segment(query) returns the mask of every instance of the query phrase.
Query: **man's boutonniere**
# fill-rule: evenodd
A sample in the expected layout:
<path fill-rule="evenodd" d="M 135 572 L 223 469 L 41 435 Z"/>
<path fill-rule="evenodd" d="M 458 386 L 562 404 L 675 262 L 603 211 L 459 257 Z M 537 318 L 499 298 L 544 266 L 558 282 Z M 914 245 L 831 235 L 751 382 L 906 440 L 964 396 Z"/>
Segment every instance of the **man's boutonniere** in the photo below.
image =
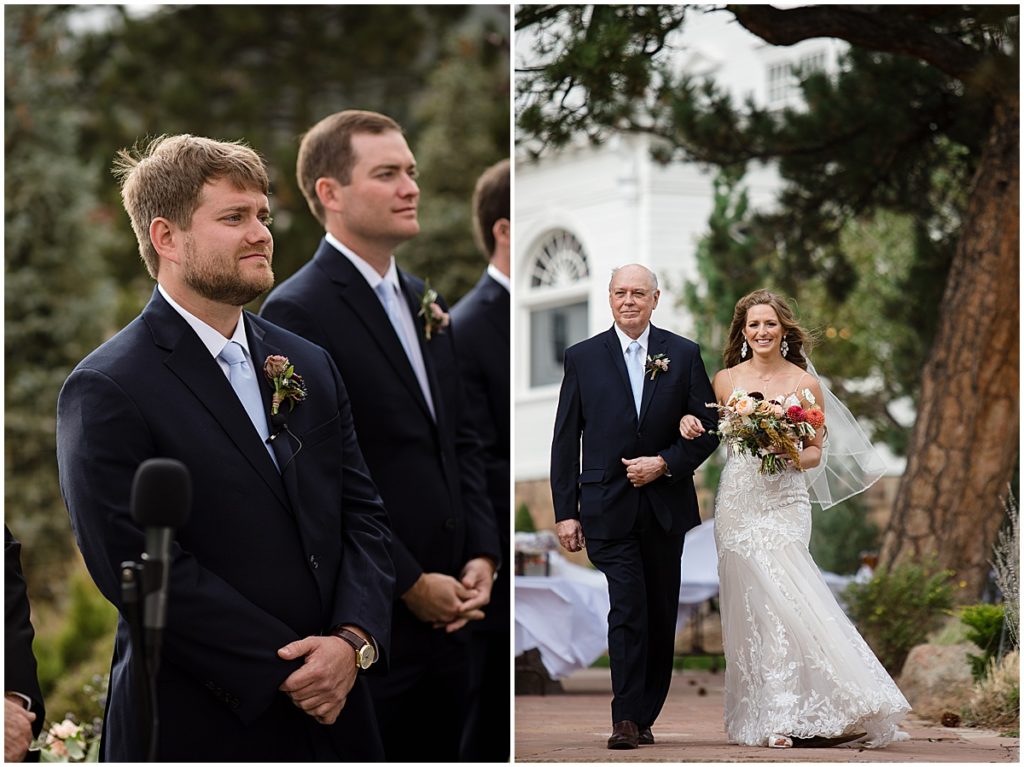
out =
<path fill-rule="evenodd" d="M 264 373 L 274 388 L 271 411 L 272 416 L 278 415 L 280 406 L 286 401 L 290 403 L 289 412 L 294 409 L 295 404 L 304 400 L 307 395 L 307 390 L 301 375 L 294 372 L 294 367 L 286 356 L 280 355 L 271 355 L 266 358 L 264 366 Z"/>
<path fill-rule="evenodd" d="M 437 303 L 438 292 L 430 287 L 429 280 L 426 280 L 424 293 L 421 299 L 418 315 L 424 319 L 425 339 L 430 342 L 433 333 L 441 331 L 450 324 L 449 314 L 444 312 Z"/>
<path fill-rule="evenodd" d="M 648 354 L 645 369 L 645 373 L 650 373 L 650 378 L 653 381 L 659 372 L 667 372 L 669 368 L 670 360 L 663 352 L 652 356 Z"/>

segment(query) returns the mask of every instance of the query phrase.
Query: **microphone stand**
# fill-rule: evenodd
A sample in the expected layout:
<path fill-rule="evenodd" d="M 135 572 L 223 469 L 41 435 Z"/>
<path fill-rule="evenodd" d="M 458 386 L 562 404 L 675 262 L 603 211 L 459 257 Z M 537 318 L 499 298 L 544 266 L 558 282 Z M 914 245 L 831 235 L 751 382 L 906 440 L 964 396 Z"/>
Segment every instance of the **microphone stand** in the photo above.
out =
<path fill-rule="evenodd" d="M 157 674 L 159 667 L 162 635 L 160 629 L 143 629 L 143 607 L 146 596 L 160 588 L 162 564 L 158 561 L 150 560 L 143 554 L 141 563 L 126 561 L 121 563 L 121 583 L 123 614 L 128 625 L 132 651 L 132 665 L 142 709 L 146 762 L 156 762 L 159 727 L 159 718 L 156 693 Z"/>

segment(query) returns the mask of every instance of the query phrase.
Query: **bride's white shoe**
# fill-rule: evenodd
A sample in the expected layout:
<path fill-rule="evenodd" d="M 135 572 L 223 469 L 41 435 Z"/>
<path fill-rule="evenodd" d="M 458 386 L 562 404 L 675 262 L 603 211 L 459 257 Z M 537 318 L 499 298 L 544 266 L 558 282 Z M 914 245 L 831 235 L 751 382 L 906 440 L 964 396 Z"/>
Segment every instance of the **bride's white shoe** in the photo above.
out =
<path fill-rule="evenodd" d="M 768 739 L 768 748 L 789 748 L 793 747 L 793 742 L 791 738 L 787 736 L 779 734 L 771 734 Z"/>

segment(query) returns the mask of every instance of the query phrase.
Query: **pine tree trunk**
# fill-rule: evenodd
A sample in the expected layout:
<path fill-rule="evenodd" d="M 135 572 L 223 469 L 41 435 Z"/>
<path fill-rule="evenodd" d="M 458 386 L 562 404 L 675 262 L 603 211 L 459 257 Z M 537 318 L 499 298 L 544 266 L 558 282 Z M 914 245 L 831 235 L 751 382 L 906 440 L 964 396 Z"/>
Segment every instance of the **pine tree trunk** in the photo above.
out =
<path fill-rule="evenodd" d="M 1019 94 L 1013 93 L 999 105 L 974 181 L 961 235 L 944 292 L 937 335 L 929 360 L 924 367 L 917 417 L 904 474 L 883 543 L 881 562 L 888 565 L 934 556 L 940 566 L 954 570 L 959 603 L 977 600 L 990 567 L 993 546 L 1003 515 L 1003 503 L 1018 454 L 1019 400 Z"/>

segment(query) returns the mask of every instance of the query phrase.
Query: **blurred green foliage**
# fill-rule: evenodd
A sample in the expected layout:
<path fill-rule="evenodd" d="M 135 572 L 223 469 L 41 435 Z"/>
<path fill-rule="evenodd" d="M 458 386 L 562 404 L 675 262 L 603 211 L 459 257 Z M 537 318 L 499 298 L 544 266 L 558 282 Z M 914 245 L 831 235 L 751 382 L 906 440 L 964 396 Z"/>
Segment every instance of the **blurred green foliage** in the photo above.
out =
<path fill-rule="evenodd" d="M 953 605 L 954 589 L 951 582 L 952 570 L 937 570 L 932 563 L 900 565 L 892 568 L 879 567 L 871 579 L 864 583 L 851 583 L 843 593 L 848 614 L 887 671 L 894 676 L 899 673 L 910 651 L 915 645 L 923 643 L 930 632 L 938 628 Z"/>
<path fill-rule="evenodd" d="M 517 507 L 514 522 L 514 530 L 517 532 L 536 532 L 536 528 L 527 503 L 520 503 Z"/>
<path fill-rule="evenodd" d="M 960 614 L 960 621 L 968 627 L 967 638 L 982 650 L 982 655 L 967 654 L 975 681 L 983 679 L 989 672 L 992 660 L 999 654 L 1005 626 L 1005 610 L 1003 605 L 981 603 L 963 607 Z"/>

